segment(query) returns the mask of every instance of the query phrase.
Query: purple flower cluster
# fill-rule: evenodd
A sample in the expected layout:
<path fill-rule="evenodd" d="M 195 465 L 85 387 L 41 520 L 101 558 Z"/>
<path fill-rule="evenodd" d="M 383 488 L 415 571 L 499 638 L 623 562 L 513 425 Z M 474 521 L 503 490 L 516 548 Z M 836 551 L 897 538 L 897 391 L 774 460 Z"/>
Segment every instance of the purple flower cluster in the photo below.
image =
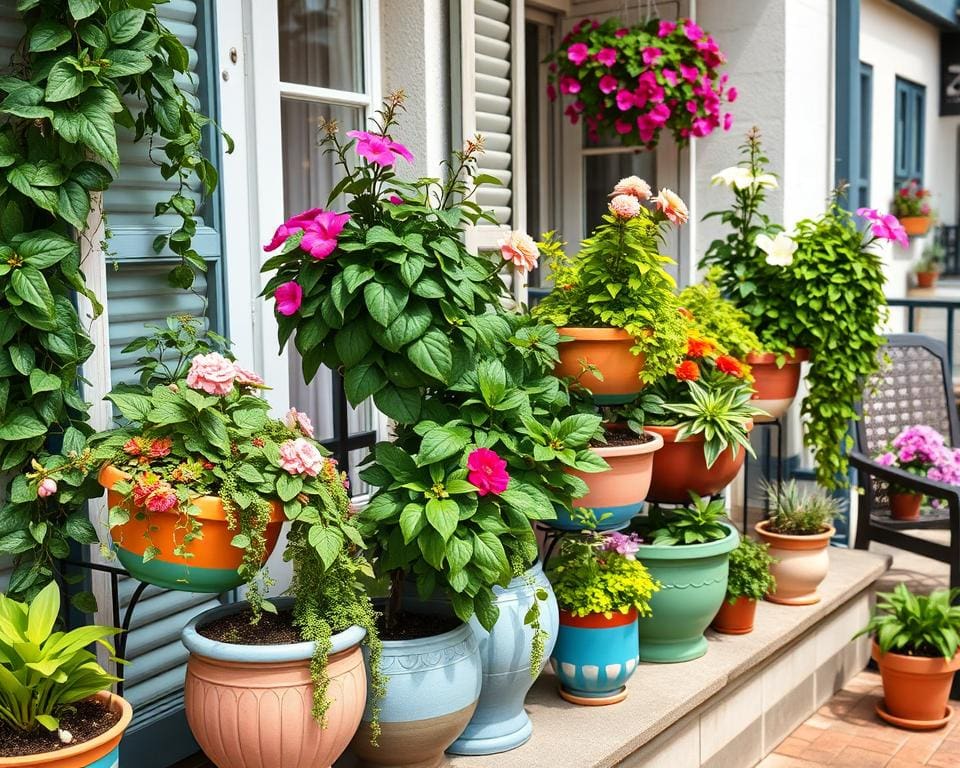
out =
<path fill-rule="evenodd" d="M 626 557 L 631 557 L 639 551 L 642 540 L 638 534 L 633 533 L 625 534 L 617 531 L 613 531 L 604 535 L 599 547 L 601 551 L 606 551 L 615 552 Z"/>
<path fill-rule="evenodd" d="M 960 485 L 960 449 L 947 446 L 944 437 L 932 427 L 921 425 L 916 425 L 907 428 L 894 438 L 885 451 L 876 457 L 876 461 L 883 466 L 896 466 L 918 476 L 953 485 Z M 934 507 L 938 506 L 937 500 L 931 500 Z"/>

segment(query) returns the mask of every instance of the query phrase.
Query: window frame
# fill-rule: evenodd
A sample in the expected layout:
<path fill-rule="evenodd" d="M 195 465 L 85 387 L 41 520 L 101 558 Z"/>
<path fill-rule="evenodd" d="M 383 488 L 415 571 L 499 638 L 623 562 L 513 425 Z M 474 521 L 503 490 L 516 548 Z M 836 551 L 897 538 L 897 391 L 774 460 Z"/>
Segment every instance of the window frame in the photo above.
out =
<path fill-rule="evenodd" d="M 869 207 L 870 203 L 872 155 L 872 125 L 873 95 L 873 65 L 860 61 L 859 68 L 860 102 L 859 101 L 860 117 L 859 150 L 860 154 L 857 177 L 853 182 L 855 187 L 857 202 L 857 207 Z"/>
<path fill-rule="evenodd" d="M 919 183 L 923 184 L 925 157 L 926 99 L 926 86 L 898 76 L 895 81 L 894 142 L 894 184 L 896 190 L 911 179 L 916 179 Z M 901 100 L 904 105 L 904 112 L 901 116 Z"/>

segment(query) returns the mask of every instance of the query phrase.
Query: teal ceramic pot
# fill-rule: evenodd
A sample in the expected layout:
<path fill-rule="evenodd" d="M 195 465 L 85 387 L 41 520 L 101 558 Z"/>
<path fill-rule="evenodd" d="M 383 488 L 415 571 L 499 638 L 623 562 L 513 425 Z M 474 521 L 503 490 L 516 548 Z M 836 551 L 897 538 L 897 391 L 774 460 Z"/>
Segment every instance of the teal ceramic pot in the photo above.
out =
<path fill-rule="evenodd" d="M 613 613 L 609 618 L 599 612 L 582 617 L 575 616 L 565 611 L 560 611 L 560 624 L 557 642 L 550 660 L 559 681 L 561 697 L 572 703 L 592 706 L 618 703 L 626 697 L 626 683 L 638 666 L 637 610 L 632 608 L 628 614 Z"/>
<path fill-rule="evenodd" d="M 663 663 L 688 661 L 703 656 L 707 650 L 707 642 L 703 634 L 720 608 L 726 592 L 729 554 L 739 543 L 739 535 L 733 526 L 725 524 L 729 535 L 721 540 L 704 544 L 666 546 L 642 545 L 636 556 L 648 569 L 652 577 L 661 583 L 661 588 L 650 600 L 651 616 L 639 618 L 640 661 Z"/>
<path fill-rule="evenodd" d="M 559 616 L 556 598 L 540 564 L 536 562 L 523 576 L 514 578 L 506 588 L 494 587 L 495 603 L 501 613 L 491 633 L 486 631 L 475 617 L 469 623 L 478 640 L 482 669 L 482 687 L 476 711 L 463 733 L 446 751 L 462 755 L 487 755 L 511 750 L 524 744 L 532 735 L 532 724 L 524 708 L 525 697 L 550 655 L 556 641 Z M 540 589 L 546 591 L 547 599 L 540 602 L 540 626 L 547 634 L 543 656 L 535 675 L 531 674 L 531 651 L 533 632 L 524 622 L 524 617 L 535 601 L 535 592 Z"/>

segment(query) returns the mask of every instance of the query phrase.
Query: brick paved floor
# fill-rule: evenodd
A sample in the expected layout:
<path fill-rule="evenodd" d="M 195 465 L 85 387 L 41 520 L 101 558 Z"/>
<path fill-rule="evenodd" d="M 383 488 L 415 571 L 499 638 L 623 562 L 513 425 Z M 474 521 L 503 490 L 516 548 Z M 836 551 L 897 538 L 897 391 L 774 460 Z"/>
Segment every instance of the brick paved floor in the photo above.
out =
<path fill-rule="evenodd" d="M 879 674 L 868 670 L 858 676 L 778 746 L 774 752 L 758 764 L 757 768 L 920 768 L 927 766 L 939 768 L 960 768 L 960 703 L 954 702 L 954 719 L 941 730 L 923 733 L 906 731 L 887 725 L 876 716 L 873 705 L 883 695 Z"/>

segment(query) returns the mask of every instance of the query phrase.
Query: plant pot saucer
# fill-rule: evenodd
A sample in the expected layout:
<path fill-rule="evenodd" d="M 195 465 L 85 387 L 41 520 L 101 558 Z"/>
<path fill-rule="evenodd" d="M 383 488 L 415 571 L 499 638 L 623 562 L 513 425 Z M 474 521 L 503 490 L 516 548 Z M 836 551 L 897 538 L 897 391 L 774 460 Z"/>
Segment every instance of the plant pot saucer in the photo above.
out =
<path fill-rule="evenodd" d="M 727 635 L 743 635 L 748 634 L 754 631 L 754 625 L 746 628 L 729 628 L 720 629 L 715 626 L 711 625 L 712 630 L 717 633 Z"/>
<path fill-rule="evenodd" d="M 565 700 L 571 703 L 583 706 L 602 706 L 615 704 L 623 701 L 627 696 L 627 691 L 625 686 L 611 694 L 600 696 L 579 695 L 566 690 L 563 686 L 559 686 L 559 695 Z"/>
<path fill-rule="evenodd" d="M 764 599 L 769 602 L 777 604 L 796 606 L 805 606 L 817 604 L 821 601 L 821 596 L 817 593 L 805 595 L 787 598 L 778 597 L 774 595 L 767 595 Z"/>
<path fill-rule="evenodd" d="M 879 699 L 875 705 L 875 710 L 877 714 L 881 719 L 890 724 L 903 729 L 922 731 L 939 729 L 948 723 L 952 716 L 952 707 L 946 705 L 944 717 L 936 720 L 914 720 L 898 717 L 893 715 L 886 710 L 884 699 Z"/>

